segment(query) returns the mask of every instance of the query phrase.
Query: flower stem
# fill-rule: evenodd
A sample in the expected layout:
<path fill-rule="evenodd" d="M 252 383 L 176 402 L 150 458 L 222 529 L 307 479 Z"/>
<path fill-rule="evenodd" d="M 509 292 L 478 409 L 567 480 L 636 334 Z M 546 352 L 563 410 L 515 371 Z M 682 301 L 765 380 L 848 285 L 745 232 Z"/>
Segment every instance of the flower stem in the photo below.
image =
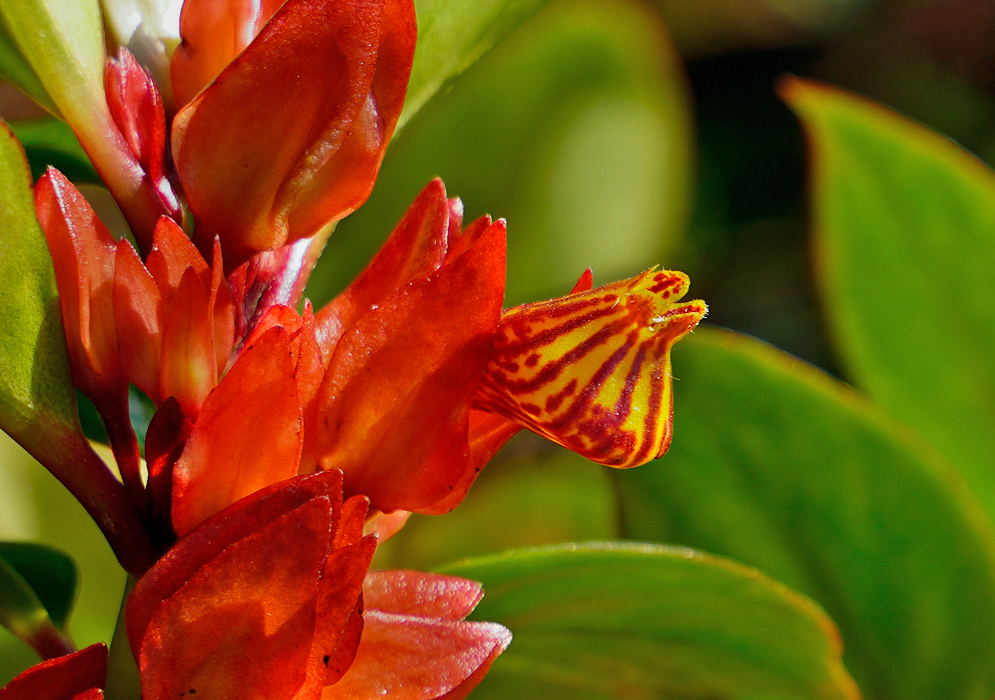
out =
<path fill-rule="evenodd" d="M 125 588 L 117 623 L 109 652 L 107 682 L 104 696 L 105 700 L 141 700 L 141 683 L 138 666 L 133 655 L 127 638 L 126 619 L 126 609 L 129 596 L 138 580 L 135 576 L 129 574 Z"/>

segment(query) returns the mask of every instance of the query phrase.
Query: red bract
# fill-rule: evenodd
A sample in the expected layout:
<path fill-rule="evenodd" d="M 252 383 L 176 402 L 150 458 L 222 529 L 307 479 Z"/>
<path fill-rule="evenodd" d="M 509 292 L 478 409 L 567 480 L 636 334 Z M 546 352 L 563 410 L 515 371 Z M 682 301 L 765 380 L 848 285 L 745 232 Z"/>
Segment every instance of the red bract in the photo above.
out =
<path fill-rule="evenodd" d="M 95 644 L 80 651 L 43 662 L 26 670 L 0 690 L 0 700 L 102 700 L 108 664 L 107 648 L 102 644 Z"/>
<path fill-rule="evenodd" d="M 129 599 L 127 613 L 128 636 L 142 675 L 142 693 L 144 700 L 170 700 L 187 695 L 236 699 L 305 700 L 318 698 L 329 677 L 332 662 L 347 668 L 358 642 L 356 625 L 363 579 L 375 547 L 375 538 L 361 534 L 367 505 L 361 497 L 342 504 L 340 474 L 331 472 L 285 481 L 255 493 L 209 519 L 183 538 L 139 582 Z"/>
<path fill-rule="evenodd" d="M 255 254 L 315 234 L 321 227 L 350 213 L 367 198 L 403 104 L 415 43 L 415 23 L 412 3 L 406 0 L 325 2 L 316 0 L 288 0 L 266 21 L 273 2 L 219 23 L 207 0 L 185 4 L 181 26 L 184 42 L 174 56 L 173 81 L 181 98 L 191 98 L 174 119 L 172 151 L 178 174 L 196 221 L 195 239 L 203 251 L 219 236 L 230 271 Z M 217 27 L 233 41 L 221 51 L 215 51 Z M 191 95 L 231 56 L 231 61 L 195 98 Z"/>
<path fill-rule="evenodd" d="M 479 583 L 458 578 L 407 571 L 384 571 L 368 573 L 363 587 L 364 627 L 354 662 L 340 681 L 324 690 L 321 700 L 367 700 L 378 696 L 401 700 L 455 700 L 466 697 L 485 675 L 492 662 L 511 642 L 511 633 L 503 626 L 493 623 L 463 621 L 484 595 Z"/>

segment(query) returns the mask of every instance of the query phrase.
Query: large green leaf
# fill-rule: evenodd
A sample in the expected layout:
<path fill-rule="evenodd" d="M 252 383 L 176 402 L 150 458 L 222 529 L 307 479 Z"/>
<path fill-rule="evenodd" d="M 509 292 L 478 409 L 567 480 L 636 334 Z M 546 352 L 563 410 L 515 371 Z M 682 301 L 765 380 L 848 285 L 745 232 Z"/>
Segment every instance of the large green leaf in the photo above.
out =
<path fill-rule="evenodd" d="M 664 258 L 685 223 L 690 150 L 688 107 L 684 77 L 658 20 L 644 5 L 622 0 L 607 5 L 584 0 L 553 3 L 499 47 L 457 84 L 451 94 L 434 102 L 392 147 L 368 204 L 339 225 L 313 277 L 308 291 L 319 303 L 343 287 L 370 258 L 421 189 L 435 176 L 444 178 L 450 195 L 464 199 L 467 221 L 488 212 L 509 221 L 509 253 L 507 299 L 509 304 L 565 294 L 587 266 L 594 265 L 597 282 L 631 275 Z"/>
<path fill-rule="evenodd" d="M 686 545 L 733 557 L 757 567 L 821 603 L 841 628 L 848 665 L 867 697 L 882 700 L 987 700 L 995 691 L 995 563 L 991 524 L 961 481 L 927 446 L 848 388 L 795 359 L 758 342 L 727 332 L 700 331 L 674 348 L 675 430 L 671 450 L 660 462 L 617 474 L 626 535 Z"/>
<path fill-rule="evenodd" d="M 55 625 L 61 628 L 65 626 L 78 594 L 78 573 L 74 562 L 69 556 L 54 548 L 33 543 L 11 542 L 0 542 L 0 560 L 17 572 L 30 587 Z"/>
<path fill-rule="evenodd" d="M 785 96 L 802 120 L 812 148 L 812 205 L 823 296 L 845 366 L 857 384 L 885 408 L 915 429 L 953 461 L 995 515 L 995 274 L 995 173 L 948 140 L 866 100 L 820 85 L 794 81 L 786 84 Z"/>
<path fill-rule="evenodd" d="M 74 392 L 71 382 L 52 263 L 46 241 L 35 216 L 30 176 L 23 152 L 7 126 L 0 123 L 0 279 L 4 280 L 0 288 L 0 363 L 0 427 L 34 453 L 46 453 L 51 446 L 52 432 L 75 433 L 77 424 Z"/>
<path fill-rule="evenodd" d="M 472 697 L 487 698 L 598 700 L 640 698 L 807 700 L 860 697 L 840 660 L 839 641 L 831 621 L 810 601 L 744 566 L 689 550 L 623 543 L 594 544 L 522 551 L 448 566 L 443 572 L 484 582 L 485 598 L 473 614 L 474 619 L 498 621 L 511 629 L 515 638 Z"/>
<path fill-rule="evenodd" d="M 445 85 L 467 70 L 504 37 L 544 5 L 547 0 L 476 0 L 472 3 L 461 0 L 415 0 L 418 28 L 418 40 L 405 105 L 398 123 L 398 131 L 434 95 Z"/>

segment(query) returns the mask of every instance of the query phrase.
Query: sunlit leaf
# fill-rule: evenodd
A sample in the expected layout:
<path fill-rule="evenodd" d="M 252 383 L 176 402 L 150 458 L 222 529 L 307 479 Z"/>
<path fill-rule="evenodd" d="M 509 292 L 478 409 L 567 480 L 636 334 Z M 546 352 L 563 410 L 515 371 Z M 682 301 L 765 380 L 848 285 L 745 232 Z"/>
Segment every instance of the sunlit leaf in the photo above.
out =
<path fill-rule="evenodd" d="M 458 0 L 417 0 L 415 4 L 418 26 L 418 42 L 404 110 L 397 125 L 397 131 L 434 95 L 445 85 L 467 70 L 504 37 L 543 6 L 547 0 L 477 0 L 469 3 Z"/>
<path fill-rule="evenodd" d="M 76 424 L 75 395 L 70 381 L 67 354 L 49 250 L 35 215 L 30 176 L 23 152 L 6 125 L 0 125 L 0 277 L 4 282 L 0 287 L 0 335 L 4 340 L 0 345 L 0 427 L 32 451 L 46 450 L 53 431 L 74 432 Z"/>
<path fill-rule="evenodd" d="M 745 337 L 724 332 L 700 331 L 675 347 L 675 427 L 672 447 L 662 461 L 617 474 L 626 536 L 686 545 L 735 558 L 758 568 L 821 603 L 841 628 L 848 666 L 868 698 L 919 700 L 984 700 L 995 692 L 995 564 L 992 527 L 966 488 L 931 450 L 848 388 L 787 355 Z"/>
<path fill-rule="evenodd" d="M 634 698 L 706 698 L 796 700 L 859 698 L 858 691 L 840 661 L 839 641 L 831 621 L 812 602 L 744 566 L 689 550 L 622 543 L 599 543 L 515 552 L 497 557 L 472 560 L 444 568 L 447 573 L 483 582 L 486 595 L 473 614 L 473 619 L 498 621 L 511 629 L 515 638 L 472 697 L 480 699 L 496 698 L 598 700 Z"/>
<path fill-rule="evenodd" d="M 995 173 L 947 139 L 864 99 L 812 83 L 792 81 L 785 84 L 783 94 L 802 119 L 812 150 L 812 207 L 822 294 L 844 364 L 857 385 L 894 415 L 918 431 L 958 467 L 993 515 L 995 508 L 995 274 Z"/>

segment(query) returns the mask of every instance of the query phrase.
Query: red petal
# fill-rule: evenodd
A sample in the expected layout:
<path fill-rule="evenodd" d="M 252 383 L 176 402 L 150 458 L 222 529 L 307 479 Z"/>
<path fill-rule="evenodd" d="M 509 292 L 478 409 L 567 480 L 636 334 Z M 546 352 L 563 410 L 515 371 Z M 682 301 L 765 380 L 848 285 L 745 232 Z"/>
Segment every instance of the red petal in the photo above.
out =
<path fill-rule="evenodd" d="M 443 182 L 436 178 L 426 186 L 409 208 L 401 221 L 370 263 L 346 290 L 320 311 L 316 319 L 321 346 L 327 350 L 332 349 L 345 330 L 353 326 L 362 315 L 415 278 L 429 275 L 438 270 L 446 257 L 450 220 L 450 208 Z"/>
<path fill-rule="evenodd" d="M 593 272 L 589 267 L 581 276 L 569 294 L 575 294 L 588 291 L 593 288 Z"/>
<path fill-rule="evenodd" d="M 446 621 L 429 618 L 387 613 L 368 609 L 364 614 L 364 629 L 355 660 L 340 682 L 325 689 L 321 700 L 366 700 L 377 697 L 388 697 L 394 700 L 424 700 L 465 697 L 482 678 L 493 661 L 511 642 L 511 634 L 507 629 L 495 623 Z"/>
<path fill-rule="evenodd" d="M 132 247 L 126 240 L 120 240 L 117 247 L 114 281 L 114 310 L 118 345 L 122 364 L 127 378 L 158 405 L 165 398 L 159 395 L 159 381 L 162 321 L 161 312 L 161 297 L 158 287 Z"/>
<path fill-rule="evenodd" d="M 175 51 L 170 66 L 172 90 L 177 109 L 184 106 L 222 71 L 253 39 L 285 0 L 228 0 L 222 3 L 215 0 L 185 0 L 180 17 L 180 33 L 182 41 Z"/>
<path fill-rule="evenodd" d="M 75 653 L 45 661 L 28 669 L 16 677 L 6 686 L 0 690 L 0 700 L 91 700 L 103 697 L 102 691 L 107 673 L 107 647 L 102 644 L 96 644 Z"/>
<path fill-rule="evenodd" d="M 235 700 L 264 697 L 273 700 L 293 698 L 305 681 L 311 655 L 320 577 L 324 568 L 332 523 L 328 498 L 311 500 L 280 516 L 266 526 L 229 543 L 221 554 L 204 563 L 174 594 L 158 603 L 141 642 L 139 656 L 144 700 L 173 700 L 186 694 Z"/>
<path fill-rule="evenodd" d="M 476 390 L 490 349 L 503 294 L 505 258 L 505 228 L 499 223 L 490 228 L 472 249 L 427 278 L 412 282 L 366 315 L 338 343 L 320 393 L 320 420 L 315 448 L 320 466 L 344 471 L 347 492 L 368 494 L 374 507 L 383 511 L 425 509 L 446 496 L 462 477 L 469 459 L 468 436 L 469 399 Z"/>
<path fill-rule="evenodd" d="M 179 226 L 170 219 L 161 218 L 156 227 L 153 247 L 146 262 L 146 266 L 158 285 L 165 304 L 169 305 L 187 269 L 192 268 L 201 280 L 206 291 L 212 287 L 213 279 L 212 271 L 202 255 Z"/>
<path fill-rule="evenodd" d="M 127 614 L 129 640 L 141 666 L 144 700 L 171 699 L 195 689 L 200 694 L 235 700 L 242 698 L 317 698 L 325 674 L 324 657 L 337 652 L 351 632 L 350 620 L 360 594 L 362 578 L 375 546 L 370 537 L 333 550 L 341 502 L 341 476 L 335 472 L 284 481 L 244 499 L 201 525 L 184 538 L 140 580 L 129 600 Z"/>
<path fill-rule="evenodd" d="M 228 373 L 206 399 L 194 429 L 174 470 L 173 493 L 173 522 L 176 533 L 182 537 L 197 524 L 231 504 L 264 487 L 297 474 L 302 440 L 302 417 L 294 377 L 295 368 L 288 331 L 275 327 L 243 352 Z"/>
<path fill-rule="evenodd" d="M 195 270 L 188 267 L 175 294 L 166 307 L 162 339 L 159 395 L 165 397 L 175 397 L 189 417 L 196 418 L 204 401 L 217 382 L 218 376 L 213 327 L 213 316 L 210 312 L 210 300 Z"/>
<path fill-rule="evenodd" d="M 153 80 L 140 66 L 128 50 L 121 48 L 117 58 L 108 61 L 105 73 L 105 89 L 109 111 L 117 126 L 145 174 L 145 178 L 160 198 L 163 212 L 174 218 L 179 218 L 180 214 L 178 201 L 164 170 L 166 123 L 163 102 Z M 149 251 L 151 241 L 146 238 L 147 231 L 135 230 L 144 250 Z"/>
<path fill-rule="evenodd" d="M 126 384 L 118 359 L 116 330 L 114 320 L 113 285 L 116 243 L 85 199 L 65 177 L 52 167 L 39 180 L 35 188 L 36 210 L 52 254 L 74 383 L 90 398 L 109 393 L 118 393 Z"/>
<path fill-rule="evenodd" d="M 707 311 L 701 301 L 679 302 L 690 284 L 684 273 L 650 270 L 636 277 L 563 298 L 519 306 L 504 313 L 488 371 L 474 406 L 514 421 L 594 461 L 614 467 L 633 467 L 663 454 L 669 445 L 672 425 L 670 350 L 674 343 L 693 329 Z"/>
<path fill-rule="evenodd" d="M 367 575 L 363 587 L 364 603 L 369 610 L 455 621 L 463 620 L 473 610 L 483 597 L 482 584 L 462 578 L 412 571 L 394 570 L 371 572 Z"/>
<path fill-rule="evenodd" d="M 173 128 L 173 157 L 197 224 L 197 241 L 201 247 L 220 235 L 229 269 L 235 269 L 256 252 L 278 248 L 294 240 L 313 235 L 321 226 L 354 210 L 367 197 L 400 110 L 414 46 L 414 14 L 409 0 L 370 2 L 319 2 L 315 0 L 289 0 L 272 18 L 248 48 L 175 117 Z"/>

